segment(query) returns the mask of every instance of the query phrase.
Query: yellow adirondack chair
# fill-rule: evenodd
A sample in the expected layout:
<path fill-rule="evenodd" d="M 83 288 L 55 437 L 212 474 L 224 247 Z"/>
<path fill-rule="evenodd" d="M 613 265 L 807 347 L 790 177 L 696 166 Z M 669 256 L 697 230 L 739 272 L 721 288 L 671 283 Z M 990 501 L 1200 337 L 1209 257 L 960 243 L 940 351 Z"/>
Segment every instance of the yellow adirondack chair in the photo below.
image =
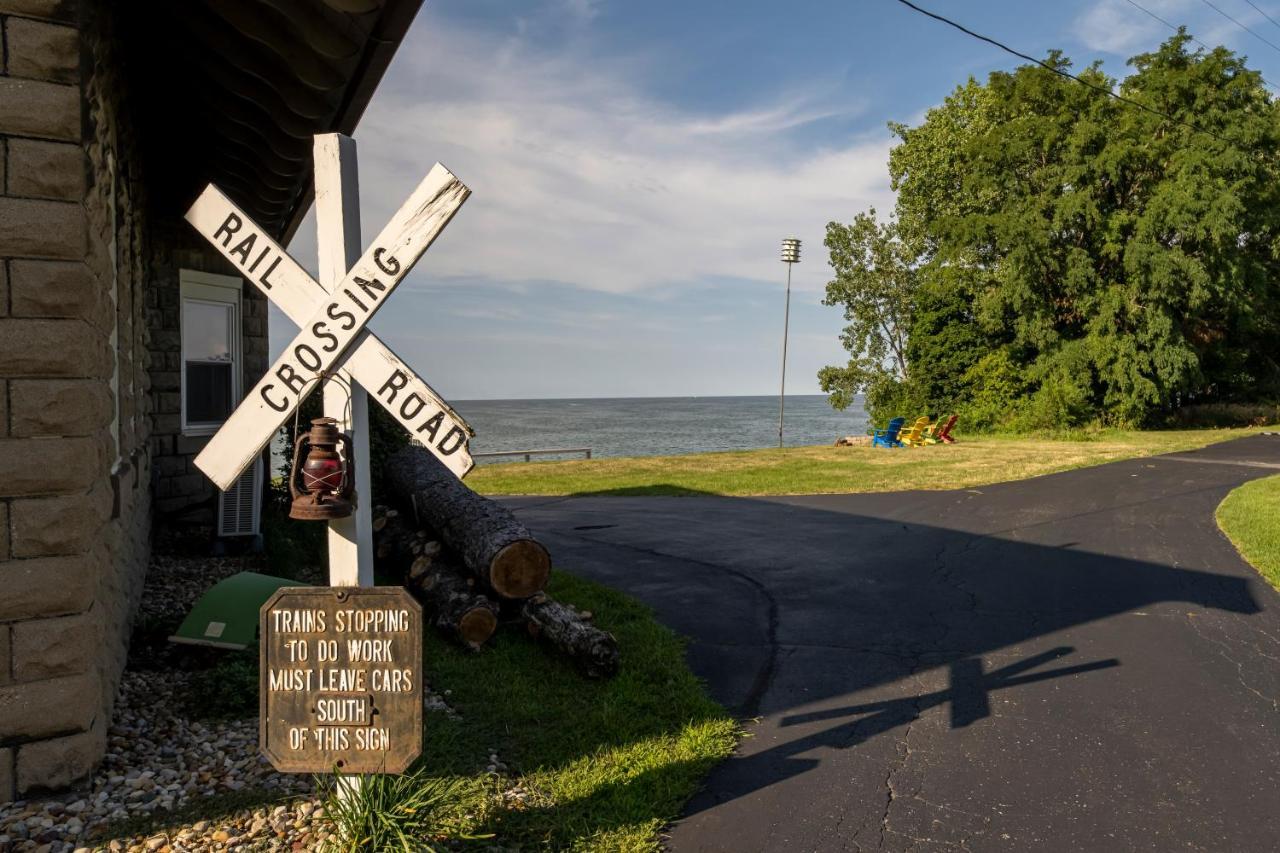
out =
<path fill-rule="evenodd" d="M 904 428 L 899 435 L 900 439 L 905 445 L 915 447 L 920 446 L 924 446 L 925 442 L 924 435 L 926 430 L 931 424 L 931 419 L 927 416 L 921 416 L 908 428 Z"/>

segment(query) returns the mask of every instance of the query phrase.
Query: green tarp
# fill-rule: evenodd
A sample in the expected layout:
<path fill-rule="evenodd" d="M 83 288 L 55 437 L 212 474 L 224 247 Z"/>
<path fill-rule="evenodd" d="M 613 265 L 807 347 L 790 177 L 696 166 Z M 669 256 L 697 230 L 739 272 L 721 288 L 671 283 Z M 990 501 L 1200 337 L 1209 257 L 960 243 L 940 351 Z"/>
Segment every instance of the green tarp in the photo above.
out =
<path fill-rule="evenodd" d="M 219 582 L 201 596 L 174 635 L 169 638 L 172 642 L 242 650 L 252 644 L 256 637 L 261 606 L 281 587 L 304 586 L 296 581 L 250 572 L 241 572 Z"/>

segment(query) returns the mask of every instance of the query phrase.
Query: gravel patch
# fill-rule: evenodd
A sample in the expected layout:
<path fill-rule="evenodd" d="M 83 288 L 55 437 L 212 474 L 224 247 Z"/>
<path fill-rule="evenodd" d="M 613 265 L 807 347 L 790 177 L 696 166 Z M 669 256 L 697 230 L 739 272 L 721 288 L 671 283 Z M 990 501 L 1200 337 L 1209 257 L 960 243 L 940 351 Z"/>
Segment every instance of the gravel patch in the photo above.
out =
<path fill-rule="evenodd" d="M 77 794 L 39 800 L 20 801 L 0 808 L 0 849 L 37 850 L 47 844 L 49 853 L 72 850 L 85 845 L 112 823 L 182 808 L 195 799 L 249 789 L 263 791 L 265 797 L 281 799 L 311 792 L 309 776 L 277 773 L 257 751 L 257 719 L 201 721 L 182 716 L 191 677 L 185 672 L 126 672 L 117 701 L 116 719 L 109 730 L 107 754 L 85 790 Z"/>
<path fill-rule="evenodd" d="M 162 641 L 206 589 L 227 576 L 246 570 L 264 571 L 256 557 L 208 557 L 154 554 L 139 612 L 138 626 L 153 626 L 148 637 L 135 635 L 129 666 L 122 678 L 104 760 L 91 779 L 74 792 L 0 805 L 0 853 L 87 853 L 91 851 L 183 853 L 232 850 L 309 851 L 323 847 L 331 832 L 309 775 L 277 773 L 258 751 L 258 717 L 239 719 L 194 719 L 190 714 L 195 673 L 182 665 L 198 652 Z M 155 826 L 165 826 L 165 813 L 179 810 L 198 815 L 201 800 L 238 793 L 260 798 L 265 804 L 206 819 L 195 818 L 147 835 L 119 835 L 111 828 L 125 821 L 152 818 Z M 424 707 L 458 718 L 444 698 L 424 688 Z"/>

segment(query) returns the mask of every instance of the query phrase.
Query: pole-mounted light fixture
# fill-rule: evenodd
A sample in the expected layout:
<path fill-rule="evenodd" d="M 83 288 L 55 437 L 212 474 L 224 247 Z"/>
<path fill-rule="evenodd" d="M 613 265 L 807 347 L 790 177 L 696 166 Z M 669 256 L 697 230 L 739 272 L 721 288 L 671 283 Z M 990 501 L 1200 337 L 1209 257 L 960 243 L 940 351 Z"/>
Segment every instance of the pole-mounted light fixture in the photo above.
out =
<path fill-rule="evenodd" d="M 801 241 L 797 238 L 785 238 L 782 242 L 782 261 L 789 264 L 800 262 L 800 255 Z"/>
<path fill-rule="evenodd" d="M 783 447 L 783 428 L 785 408 L 785 389 L 786 361 L 789 325 L 789 304 L 791 284 L 791 269 L 793 264 L 800 262 L 801 241 L 797 238 L 789 237 L 782 240 L 782 248 L 781 259 L 787 266 L 786 298 L 784 316 L 784 334 L 782 356 L 782 371 L 780 395 L 780 406 L 778 436 L 779 448 Z"/>

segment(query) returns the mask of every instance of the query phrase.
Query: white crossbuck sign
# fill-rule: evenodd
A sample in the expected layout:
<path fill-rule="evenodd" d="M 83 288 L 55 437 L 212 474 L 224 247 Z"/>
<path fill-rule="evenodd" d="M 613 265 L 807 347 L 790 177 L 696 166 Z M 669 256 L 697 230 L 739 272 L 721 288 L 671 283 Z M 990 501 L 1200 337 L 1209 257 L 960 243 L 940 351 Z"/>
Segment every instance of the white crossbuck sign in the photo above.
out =
<path fill-rule="evenodd" d="M 230 488 L 307 396 L 328 377 L 342 369 L 364 387 L 415 437 L 461 478 L 474 465 L 467 446 L 473 431 L 459 415 L 365 327 L 459 209 L 471 191 L 443 166 L 437 163 L 342 280 L 330 291 L 317 282 L 260 227 L 213 185 L 209 185 L 188 211 L 185 218 L 302 330 L 194 460 L 196 465 L 223 490 Z"/>

